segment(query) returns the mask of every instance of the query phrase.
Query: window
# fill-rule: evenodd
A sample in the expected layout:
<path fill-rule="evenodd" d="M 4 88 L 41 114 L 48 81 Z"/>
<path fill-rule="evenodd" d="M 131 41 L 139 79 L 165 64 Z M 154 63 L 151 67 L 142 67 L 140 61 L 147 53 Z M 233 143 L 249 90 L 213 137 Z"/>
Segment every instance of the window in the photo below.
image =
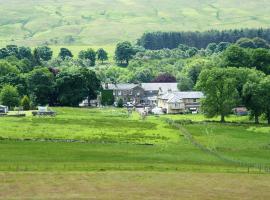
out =
<path fill-rule="evenodd" d="M 193 102 L 196 103 L 197 101 L 197 99 L 193 99 Z"/>
<path fill-rule="evenodd" d="M 121 96 L 122 94 L 122 92 L 120 91 L 118 91 L 118 95 Z"/>

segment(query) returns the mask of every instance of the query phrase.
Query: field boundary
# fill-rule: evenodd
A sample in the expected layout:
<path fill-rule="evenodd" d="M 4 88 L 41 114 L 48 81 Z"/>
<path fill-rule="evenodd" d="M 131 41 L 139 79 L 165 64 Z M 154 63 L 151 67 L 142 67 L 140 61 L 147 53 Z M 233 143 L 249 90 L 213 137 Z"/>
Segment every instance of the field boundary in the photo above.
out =
<path fill-rule="evenodd" d="M 214 151 L 208 148 L 196 140 L 194 138 L 190 132 L 181 125 L 183 124 L 178 123 L 174 120 L 166 118 L 165 120 L 167 123 L 173 127 L 177 128 L 185 138 L 186 139 L 194 146 L 206 153 L 214 156 L 225 162 L 238 165 L 238 166 L 247 168 L 247 172 L 249 173 L 252 168 L 257 170 L 260 172 L 270 173 L 270 167 L 266 165 L 259 163 L 250 163 L 237 160 L 226 157 L 220 154 L 216 151 Z"/>

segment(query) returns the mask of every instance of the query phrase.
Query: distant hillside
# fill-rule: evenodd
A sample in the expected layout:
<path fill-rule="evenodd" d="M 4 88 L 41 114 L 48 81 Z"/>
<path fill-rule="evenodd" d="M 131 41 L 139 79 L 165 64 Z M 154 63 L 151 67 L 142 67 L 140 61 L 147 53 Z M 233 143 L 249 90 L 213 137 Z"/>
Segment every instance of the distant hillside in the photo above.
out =
<path fill-rule="evenodd" d="M 14 43 L 28 45 L 36 45 L 46 43 L 53 45 L 65 44 L 69 45 L 110 45 L 122 40 L 129 40 L 134 41 L 147 31 L 177 31 L 200 30 L 218 29 L 241 28 L 247 27 L 252 28 L 265 27 L 269 27 L 270 23 L 270 1 L 264 0 L 187 0 L 103 0 L 9 0 L 0 0 L 0 46 L 9 43 Z"/>

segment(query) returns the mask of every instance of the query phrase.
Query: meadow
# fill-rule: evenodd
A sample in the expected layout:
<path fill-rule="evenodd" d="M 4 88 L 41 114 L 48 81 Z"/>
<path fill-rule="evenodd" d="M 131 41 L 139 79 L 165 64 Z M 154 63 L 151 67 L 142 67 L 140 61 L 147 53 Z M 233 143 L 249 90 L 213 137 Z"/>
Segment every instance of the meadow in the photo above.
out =
<path fill-rule="evenodd" d="M 232 124 L 206 123 L 203 115 L 181 115 L 149 116 L 143 120 L 136 111 L 129 115 L 125 109 L 108 108 L 96 109 L 66 108 L 53 108 L 57 113 L 57 117 L 33 117 L 29 111 L 25 118 L 7 117 L 0 117 L 0 199 L 17 199 L 22 198 L 29 199 L 33 197 L 43 199 L 53 198 L 57 199 L 76 198 L 86 198 L 90 196 L 94 199 L 126 199 L 127 195 L 131 199 L 140 199 L 144 198 L 153 199 L 172 199 L 179 198 L 192 199 L 196 198 L 207 199 L 221 198 L 226 199 L 238 199 L 243 196 L 250 200 L 258 196 L 262 199 L 269 197 L 270 180 L 269 174 L 255 167 L 250 168 L 220 158 L 214 154 L 203 151 L 188 140 L 179 129 L 166 123 L 166 119 L 173 119 L 179 122 L 184 119 L 192 119 L 193 123 L 181 124 L 196 140 L 207 148 L 220 154 L 228 159 L 251 163 L 256 163 L 266 166 L 270 166 L 269 151 L 270 128 L 265 125 L 256 126 L 252 124 Z M 231 121 L 245 121 L 249 118 L 231 116 Z M 236 187 L 241 183 L 241 188 Z"/>
<path fill-rule="evenodd" d="M 22 5 L 21 0 L 1 0 L 0 13 L 1 11 L 0 28 L 0 47 L 11 43 L 21 45 L 34 46 L 42 44 L 59 45 L 89 45 L 93 46 L 114 45 L 120 41 L 129 40 L 133 42 L 145 32 L 150 31 L 171 31 L 194 30 L 225 29 L 250 27 L 248 28 L 269 27 L 269 2 L 264 0 L 252 1 L 253 0 L 243 1 L 202 0 L 204 1 L 193 0 L 189 1 L 181 0 L 158 1 L 154 0 L 102 0 L 98 1 L 94 0 L 78 0 L 75 2 L 72 0 L 65 0 L 61 1 L 51 0 L 35 1 L 37 0 L 26 0 Z"/>

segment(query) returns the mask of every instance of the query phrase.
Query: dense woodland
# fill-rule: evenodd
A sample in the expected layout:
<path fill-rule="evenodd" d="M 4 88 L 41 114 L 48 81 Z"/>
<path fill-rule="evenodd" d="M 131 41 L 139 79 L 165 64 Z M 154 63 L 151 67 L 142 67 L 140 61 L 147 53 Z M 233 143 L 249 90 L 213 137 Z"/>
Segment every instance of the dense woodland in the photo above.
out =
<path fill-rule="evenodd" d="M 221 31 L 217 30 L 213 30 L 202 32 L 190 32 L 192 31 L 184 32 L 155 32 L 145 33 L 142 37 L 138 39 L 138 45 L 142 46 L 146 49 L 155 50 L 166 48 L 171 49 L 177 48 L 181 44 L 198 48 L 206 48 L 209 43 L 214 43 L 227 42 L 234 43 L 241 38 L 245 37 L 248 38 L 252 38 L 259 37 L 266 40 L 266 41 L 270 42 L 270 29 L 264 29 L 245 29 L 225 30 Z"/>
<path fill-rule="evenodd" d="M 270 74 L 270 52 L 268 42 L 260 37 L 253 38 L 241 38 L 234 43 L 223 41 L 216 43 L 208 43 L 205 48 L 198 48 L 182 44 L 173 49 L 147 50 L 141 46 L 133 45 L 129 42 L 122 42 L 116 45 L 114 61 L 110 60 L 107 52 L 101 48 L 96 51 L 90 48 L 82 51 L 76 56 L 68 48 L 61 48 L 60 52 L 54 52 L 47 46 L 43 46 L 32 49 L 23 46 L 9 45 L 0 50 L 0 102 L 12 108 L 22 106 L 25 110 L 38 105 L 67 106 L 77 106 L 84 99 L 95 99 L 101 89 L 102 82 L 118 83 L 122 82 L 129 83 L 152 82 L 178 82 L 179 89 L 183 91 L 198 90 L 203 91 L 206 97 L 202 103 L 204 113 L 210 117 L 221 115 L 221 121 L 225 121 L 225 117 L 231 113 L 233 108 L 240 106 L 246 106 L 258 124 L 261 116 L 267 118 L 270 124 L 270 108 L 268 104 L 270 100 Z"/>

